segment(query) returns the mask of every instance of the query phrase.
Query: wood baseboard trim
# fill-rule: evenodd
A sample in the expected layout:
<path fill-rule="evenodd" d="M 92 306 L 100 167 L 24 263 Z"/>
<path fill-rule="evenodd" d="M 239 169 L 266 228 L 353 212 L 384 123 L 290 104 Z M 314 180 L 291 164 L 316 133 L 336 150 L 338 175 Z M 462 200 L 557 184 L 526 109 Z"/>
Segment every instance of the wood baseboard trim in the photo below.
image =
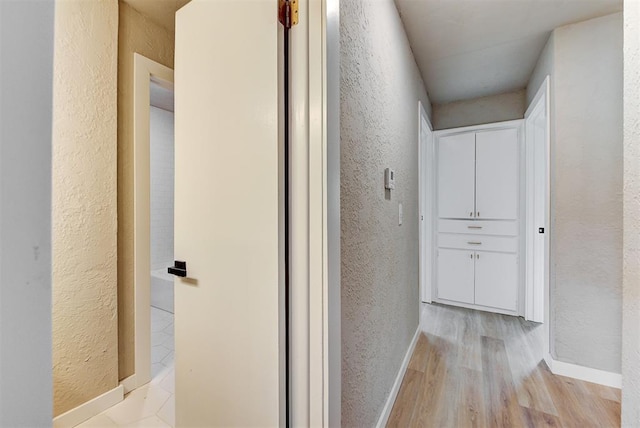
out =
<path fill-rule="evenodd" d="M 137 378 L 135 374 L 132 375 L 120 381 L 120 385 L 123 386 L 125 395 L 136 389 L 138 387 L 137 382 Z"/>
<path fill-rule="evenodd" d="M 569 377 L 606 386 L 621 389 L 622 379 L 621 374 L 615 373 L 564 362 L 556 360 L 549 354 L 547 354 L 544 359 L 551 372 L 557 375 Z"/>
<path fill-rule="evenodd" d="M 385 427 L 387 423 L 401 385 L 407 368 L 421 332 L 421 325 L 419 325 L 408 348 L 401 366 L 398 372 L 397 376 L 381 414 L 377 422 L 376 427 L 381 428 Z"/>
<path fill-rule="evenodd" d="M 115 388 L 89 401 L 54 418 L 53 423 L 54 428 L 69 428 L 74 427 L 109 408 L 123 400 L 124 396 L 124 387 L 120 385 Z"/>

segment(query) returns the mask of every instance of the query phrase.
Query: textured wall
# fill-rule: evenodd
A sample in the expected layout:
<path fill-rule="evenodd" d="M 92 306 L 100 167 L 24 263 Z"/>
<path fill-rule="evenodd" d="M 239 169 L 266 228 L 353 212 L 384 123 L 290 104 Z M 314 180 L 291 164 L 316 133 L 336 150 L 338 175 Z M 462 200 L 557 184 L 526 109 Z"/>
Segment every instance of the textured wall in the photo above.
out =
<path fill-rule="evenodd" d="M 624 0 L 624 186 L 624 231 L 623 314 L 622 375 L 623 380 L 622 399 L 622 427 L 640 426 L 640 218 L 638 214 L 640 210 L 640 139 L 640 2 L 632 0 Z"/>
<path fill-rule="evenodd" d="M 51 425 L 52 414 L 51 317 L 51 136 L 53 65 L 54 0 L 33 2 L 19 1 L 0 1 L 0 427 L 45 427 Z"/>
<path fill-rule="evenodd" d="M 526 108 L 530 104 L 547 75 L 550 76 L 551 81 L 553 81 L 554 58 L 555 49 L 554 44 L 554 33 L 552 32 L 537 61 L 536 65 L 527 85 L 526 92 Z M 555 93 L 552 90 L 552 97 Z"/>
<path fill-rule="evenodd" d="M 152 106 L 150 112 L 150 218 L 151 270 L 162 269 L 166 272 L 166 268 L 173 262 L 174 246 L 174 113 Z"/>
<path fill-rule="evenodd" d="M 526 94 L 524 89 L 507 93 L 460 101 L 437 105 L 433 105 L 433 125 L 436 130 L 511 120 L 523 118 L 526 108 L 525 102 Z"/>
<path fill-rule="evenodd" d="M 123 379 L 133 374 L 135 366 L 134 343 L 134 268 L 133 227 L 134 223 L 133 170 L 134 161 L 133 154 L 133 78 L 134 52 L 164 65 L 173 68 L 174 44 L 174 37 L 172 33 L 139 13 L 126 3 L 120 2 L 118 49 L 118 220 L 118 310 L 119 377 Z"/>
<path fill-rule="evenodd" d="M 384 405 L 411 340 L 419 324 L 418 254 L 418 99 L 422 100 L 428 110 L 428 99 L 399 17 L 392 0 L 352 0 L 340 2 L 341 72 L 341 181 L 342 379 L 342 426 L 374 426 Z M 387 166 L 396 170 L 396 188 L 389 196 L 384 190 L 384 170 Z M 398 226 L 398 202 L 404 206 L 404 224 Z"/>
<path fill-rule="evenodd" d="M 77 0 L 61 0 L 56 2 L 56 12 L 53 137 L 53 334 L 54 414 L 58 415 L 118 386 L 117 303 L 117 214 L 116 201 L 117 54 L 118 5 L 116 0 L 81 1 Z"/>
<path fill-rule="evenodd" d="M 555 29 L 555 148 L 555 258 L 555 289 L 552 293 L 552 329 L 554 333 L 555 356 L 560 360 L 617 373 L 621 370 L 622 229 L 622 179 L 623 163 L 622 124 L 622 13 Z"/>

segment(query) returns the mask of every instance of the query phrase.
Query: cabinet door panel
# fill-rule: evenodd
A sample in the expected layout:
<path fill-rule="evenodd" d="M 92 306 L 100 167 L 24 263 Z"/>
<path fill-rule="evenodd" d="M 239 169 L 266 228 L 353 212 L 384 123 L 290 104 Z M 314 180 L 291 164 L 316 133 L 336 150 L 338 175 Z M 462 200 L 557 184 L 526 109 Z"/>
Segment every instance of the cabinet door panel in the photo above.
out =
<path fill-rule="evenodd" d="M 477 252 L 475 262 L 475 304 L 496 308 L 515 311 L 517 308 L 517 295 L 518 273 L 517 257 L 516 254 L 482 252 Z"/>
<path fill-rule="evenodd" d="M 475 182 L 475 132 L 441 137 L 438 143 L 438 210 L 440 218 L 473 218 L 474 214 Z"/>
<path fill-rule="evenodd" d="M 483 219 L 517 219 L 519 179 L 518 174 L 519 156 L 518 131 L 514 128 L 494 131 L 478 132 L 476 136 L 476 217 Z"/>
<path fill-rule="evenodd" d="M 460 250 L 438 249 L 438 255 L 437 284 L 437 294 L 439 299 L 444 299 L 458 302 L 474 304 L 474 253 L 471 251 Z"/>

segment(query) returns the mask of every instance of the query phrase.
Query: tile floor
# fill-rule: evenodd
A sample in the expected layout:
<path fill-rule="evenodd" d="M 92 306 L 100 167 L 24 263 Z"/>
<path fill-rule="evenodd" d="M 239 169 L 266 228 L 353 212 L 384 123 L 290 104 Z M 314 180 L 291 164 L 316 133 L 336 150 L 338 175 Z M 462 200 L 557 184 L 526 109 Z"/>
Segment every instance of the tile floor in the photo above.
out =
<path fill-rule="evenodd" d="M 136 427 L 175 427 L 175 404 L 174 393 L 175 389 L 174 358 L 174 317 L 172 313 L 151 307 L 152 349 L 152 382 L 126 395 L 124 400 L 109 409 L 79 425 L 78 428 Z"/>

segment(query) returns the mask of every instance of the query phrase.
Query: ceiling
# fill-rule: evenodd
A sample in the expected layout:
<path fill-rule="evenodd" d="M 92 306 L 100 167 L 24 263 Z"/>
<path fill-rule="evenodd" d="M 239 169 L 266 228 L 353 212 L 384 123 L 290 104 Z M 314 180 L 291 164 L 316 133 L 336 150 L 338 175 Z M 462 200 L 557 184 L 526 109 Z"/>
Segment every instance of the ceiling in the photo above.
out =
<path fill-rule="evenodd" d="M 189 2 L 191 0 L 122 0 L 141 13 L 162 26 L 171 32 L 175 32 L 175 12 Z"/>
<path fill-rule="evenodd" d="M 503 93 L 525 87 L 551 31 L 557 27 L 616 12 L 622 11 L 622 0 L 395 0 L 411 46 L 432 103 L 438 104 Z"/>
<path fill-rule="evenodd" d="M 551 31 L 557 27 L 620 11 L 622 10 L 622 0 L 395 0 L 414 54 L 432 103 L 439 104 L 508 92 L 525 87 Z M 191 0 L 123 0 L 141 13 L 173 32 L 175 28 L 175 12 Z"/>

